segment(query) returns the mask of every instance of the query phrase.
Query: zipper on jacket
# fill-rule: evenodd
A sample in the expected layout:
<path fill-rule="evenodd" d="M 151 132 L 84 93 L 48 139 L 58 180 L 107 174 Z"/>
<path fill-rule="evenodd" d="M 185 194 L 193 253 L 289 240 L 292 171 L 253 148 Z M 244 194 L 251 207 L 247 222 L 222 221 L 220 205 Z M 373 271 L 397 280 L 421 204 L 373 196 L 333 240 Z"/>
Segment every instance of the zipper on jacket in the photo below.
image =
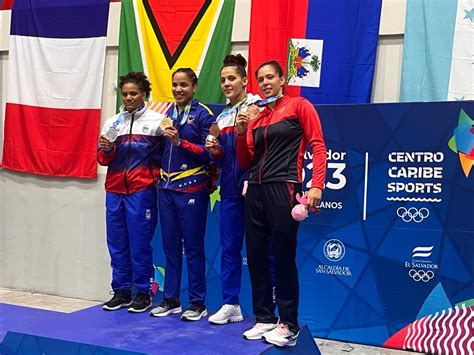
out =
<path fill-rule="evenodd" d="M 127 196 L 129 193 L 129 188 L 127 180 L 127 176 L 129 169 L 130 160 L 131 150 L 131 145 L 132 131 L 134 120 L 134 115 L 135 113 L 134 112 L 131 116 L 131 122 L 129 134 L 128 146 L 127 159 L 126 166 L 124 174 L 124 180 Z"/>
<path fill-rule="evenodd" d="M 268 147 L 267 146 L 267 140 L 266 140 L 268 128 L 270 126 L 266 125 L 268 126 L 265 126 L 264 135 L 264 148 L 265 146 L 262 162 L 260 165 L 259 174 L 259 184 L 263 183 L 262 182 L 262 176 L 263 168 L 267 154 Z"/>
<path fill-rule="evenodd" d="M 173 146 L 172 142 L 171 141 L 170 148 L 168 164 L 168 174 L 165 186 L 164 188 L 167 188 L 170 181 L 170 175 L 171 161 Z"/>

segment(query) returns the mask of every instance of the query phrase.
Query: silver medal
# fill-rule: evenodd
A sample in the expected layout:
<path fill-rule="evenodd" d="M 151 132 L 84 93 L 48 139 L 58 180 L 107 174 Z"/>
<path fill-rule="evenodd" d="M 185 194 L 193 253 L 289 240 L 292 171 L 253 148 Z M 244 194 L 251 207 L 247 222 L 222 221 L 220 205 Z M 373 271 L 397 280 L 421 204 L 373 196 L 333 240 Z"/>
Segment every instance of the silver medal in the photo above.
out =
<path fill-rule="evenodd" d="M 118 130 L 114 128 L 110 128 L 106 133 L 107 139 L 108 137 L 109 142 L 115 142 L 118 137 Z"/>

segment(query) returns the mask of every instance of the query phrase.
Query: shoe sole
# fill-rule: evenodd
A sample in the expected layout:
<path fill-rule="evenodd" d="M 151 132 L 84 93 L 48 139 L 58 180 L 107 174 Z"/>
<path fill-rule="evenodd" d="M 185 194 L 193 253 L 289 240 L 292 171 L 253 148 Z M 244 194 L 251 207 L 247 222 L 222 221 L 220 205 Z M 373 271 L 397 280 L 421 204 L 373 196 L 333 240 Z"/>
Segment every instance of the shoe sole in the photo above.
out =
<path fill-rule="evenodd" d="M 149 315 L 153 317 L 163 317 L 167 316 L 171 314 L 175 314 L 183 312 L 182 311 L 182 307 L 178 307 L 180 308 L 176 308 L 166 311 L 168 312 L 158 313 L 154 313 L 150 312 Z"/>
<path fill-rule="evenodd" d="M 150 305 L 143 309 L 140 309 L 128 308 L 128 312 L 131 313 L 141 313 L 145 312 L 152 307 L 152 304 L 150 304 Z"/>
<path fill-rule="evenodd" d="M 103 310 L 108 311 L 113 311 L 118 310 L 122 308 L 128 307 L 132 304 L 132 300 L 130 303 L 124 303 L 119 305 L 115 307 L 109 307 L 105 305 L 102 306 Z"/>
<path fill-rule="evenodd" d="M 275 340 L 269 340 L 263 336 L 262 335 L 262 339 L 267 343 L 274 345 L 278 347 L 283 347 L 287 346 L 292 347 L 296 345 L 296 340 L 286 341 L 288 342 L 282 343 Z"/>
<path fill-rule="evenodd" d="M 204 310 L 204 311 L 200 313 L 200 315 L 193 317 L 185 317 L 181 316 L 181 320 L 184 321 L 197 321 L 208 315 L 207 310 Z"/>
<path fill-rule="evenodd" d="M 264 337 L 262 335 L 258 336 L 251 337 L 244 335 L 242 337 L 247 340 L 260 340 Z"/>
<path fill-rule="evenodd" d="M 222 325 L 226 324 L 230 322 L 232 323 L 236 322 L 240 322 L 244 320 L 243 316 L 233 316 L 235 317 L 230 317 L 224 320 L 220 321 L 215 321 L 209 320 L 209 323 L 218 325 Z"/>

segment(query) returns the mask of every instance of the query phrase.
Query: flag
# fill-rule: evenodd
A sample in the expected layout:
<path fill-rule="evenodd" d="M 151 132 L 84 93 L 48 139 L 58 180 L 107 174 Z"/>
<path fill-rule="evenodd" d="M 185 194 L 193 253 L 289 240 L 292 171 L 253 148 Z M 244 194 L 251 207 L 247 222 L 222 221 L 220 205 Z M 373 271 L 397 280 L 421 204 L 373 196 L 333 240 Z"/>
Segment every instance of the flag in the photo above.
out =
<path fill-rule="evenodd" d="M 87 178 L 95 178 L 97 173 L 96 152 L 100 122 L 102 89 L 103 84 L 109 0 L 76 0 L 72 2 L 68 0 L 16 0 L 12 10 L 9 61 L 9 82 L 6 109 L 2 168 L 45 175 Z"/>
<path fill-rule="evenodd" d="M 474 17 L 474 8 L 472 0 L 407 0 L 404 45 L 400 95 L 400 101 L 422 101 L 469 100 L 474 99 L 474 57 L 473 48 L 474 29 L 473 25 Z"/>
<path fill-rule="evenodd" d="M 124 75 L 130 71 L 144 71 L 152 84 L 152 101 L 161 102 L 167 102 L 174 101 L 171 90 L 171 75 L 177 69 L 183 67 L 191 67 L 199 77 L 199 86 L 195 97 L 204 102 L 215 103 L 223 102 L 224 98 L 220 88 L 220 71 L 224 57 L 230 52 L 235 0 L 141 0 L 122 0 L 119 43 L 119 77 Z M 117 97 L 117 106 L 121 106 L 121 98 Z"/>
<path fill-rule="evenodd" d="M 0 10 L 7 10 L 11 9 L 13 4 L 13 0 L 0 0 Z"/>
<path fill-rule="evenodd" d="M 255 93 L 259 91 L 255 75 L 255 71 L 261 63 L 271 60 L 277 60 L 288 74 L 288 82 L 287 93 L 292 96 L 304 96 L 313 103 L 359 103 L 370 102 L 375 65 L 381 6 L 381 0 L 297 0 L 293 1 L 275 0 L 269 5 L 267 0 L 252 0 L 251 10 L 249 50 L 249 90 Z"/>

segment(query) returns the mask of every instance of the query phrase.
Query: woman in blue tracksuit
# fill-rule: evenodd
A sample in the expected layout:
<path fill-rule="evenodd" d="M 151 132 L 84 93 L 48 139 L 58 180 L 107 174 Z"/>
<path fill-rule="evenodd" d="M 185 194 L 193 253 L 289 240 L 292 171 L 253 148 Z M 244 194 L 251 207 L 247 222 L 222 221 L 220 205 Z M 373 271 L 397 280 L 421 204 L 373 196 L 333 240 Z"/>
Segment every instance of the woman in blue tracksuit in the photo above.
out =
<path fill-rule="evenodd" d="M 260 98 L 251 94 L 246 94 L 247 76 L 245 68 L 247 63 L 241 55 L 228 55 L 224 60 L 224 64 L 220 71 L 221 81 L 221 89 L 229 102 L 217 119 L 216 123 L 219 129 L 218 141 L 207 140 L 206 148 L 214 158 L 217 164 L 221 168 L 220 193 L 221 198 L 220 211 L 221 271 L 223 299 L 223 305 L 217 313 L 209 317 L 209 322 L 215 324 L 225 324 L 229 322 L 236 322 L 244 320 L 239 304 L 239 296 L 241 283 L 242 265 L 241 251 L 243 246 L 244 232 L 244 200 L 242 194 L 243 186 L 248 174 L 246 170 L 241 169 L 236 159 L 236 143 L 235 122 L 238 111 L 249 110 L 258 113 L 258 109 L 252 104 Z"/>
<path fill-rule="evenodd" d="M 124 110 L 106 121 L 101 134 L 97 156 L 99 164 L 108 167 L 105 185 L 106 193 L 106 216 L 107 244 L 111 259 L 113 297 L 103 305 L 103 310 L 112 311 L 128 306 L 128 312 L 137 313 L 144 312 L 150 308 L 152 294 L 150 287 L 154 275 L 153 254 L 151 243 L 157 224 L 157 198 L 156 183 L 159 176 L 163 137 L 160 125 L 165 116 L 146 108 L 145 102 L 151 91 L 150 83 L 143 72 L 131 72 L 122 77 L 119 84 Z M 132 288 L 138 290 L 132 299 Z"/>
<path fill-rule="evenodd" d="M 188 272 L 188 284 L 190 307 L 181 316 L 181 320 L 196 321 L 207 315 L 205 304 L 206 287 L 205 280 L 205 265 L 204 240 L 209 199 L 209 183 L 208 168 L 211 158 L 204 148 L 204 144 L 214 118 L 211 110 L 193 98 L 197 87 L 197 76 L 190 68 L 180 68 L 172 74 L 172 92 L 176 102 L 167 113 L 170 126 L 165 128 L 162 124 L 165 138 L 162 160 L 159 200 L 159 209 L 164 253 L 166 257 L 166 267 L 164 289 L 164 298 L 160 305 L 150 312 L 151 316 L 163 317 L 173 313 L 181 313 L 180 292 L 183 254 L 183 243 Z"/>

